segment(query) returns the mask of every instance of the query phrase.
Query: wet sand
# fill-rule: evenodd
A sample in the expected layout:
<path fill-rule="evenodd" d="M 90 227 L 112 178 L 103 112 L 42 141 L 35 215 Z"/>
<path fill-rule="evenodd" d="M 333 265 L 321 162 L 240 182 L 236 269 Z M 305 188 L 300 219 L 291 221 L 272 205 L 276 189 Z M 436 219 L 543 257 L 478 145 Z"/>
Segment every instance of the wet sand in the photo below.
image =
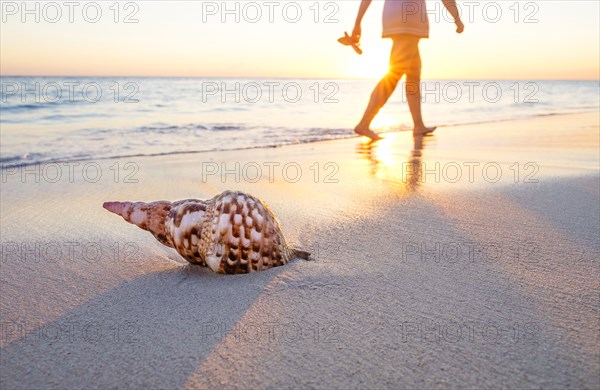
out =
<path fill-rule="evenodd" d="M 596 388 L 600 387 L 599 292 L 600 250 L 599 113 L 590 113 L 437 129 L 435 136 L 413 141 L 410 133 L 389 133 L 375 145 L 352 139 L 264 149 L 81 162 L 76 166 L 41 166 L 2 172 L 2 253 L 0 273 L 0 384 L 2 388 L 339 388 Z M 246 190 L 267 202 L 279 218 L 288 240 L 313 254 L 314 261 L 295 260 L 286 266 L 250 275 L 219 275 L 189 264 L 150 235 L 101 208 L 104 201 L 208 198 L 226 189 Z"/>

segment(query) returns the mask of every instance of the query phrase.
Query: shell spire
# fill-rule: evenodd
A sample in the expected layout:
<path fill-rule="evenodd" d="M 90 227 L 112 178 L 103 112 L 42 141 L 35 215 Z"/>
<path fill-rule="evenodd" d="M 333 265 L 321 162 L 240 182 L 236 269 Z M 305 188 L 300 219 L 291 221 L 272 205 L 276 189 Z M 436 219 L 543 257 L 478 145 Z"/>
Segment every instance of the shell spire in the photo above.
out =
<path fill-rule="evenodd" d="M 297 257 L 308 260 L 311 254 L 288 246 L 275 216 L 265 203 L 251 195 L 240 192 L 226 191 L 209 200 L 189 199 L 175 202 L 159 201 L 150 203 L 136 202 L 107 202 L 102 206 L 109 211 L 121 216 L 127 221 L 153 234 L 158 241 L 174 249 L 185 259 L 191 263 L 209 267 L 215 272 L 232 274 L 258 271 L 286 264 L 290 259 Z"/>
<path fill-rule="evenodd" d="M 122 217 L 128 222 L 134 224 L 144 230 L 148 231 L 153 234 L 156 239 L 169 247 L 173 247 L 170 237 L 165 227 L 166 218 L 171 208 L 172 203 L 167 201 L 159 201 L 151 203 L 135 202 L 104 202 L 103 207 L 107 210 Z"/>

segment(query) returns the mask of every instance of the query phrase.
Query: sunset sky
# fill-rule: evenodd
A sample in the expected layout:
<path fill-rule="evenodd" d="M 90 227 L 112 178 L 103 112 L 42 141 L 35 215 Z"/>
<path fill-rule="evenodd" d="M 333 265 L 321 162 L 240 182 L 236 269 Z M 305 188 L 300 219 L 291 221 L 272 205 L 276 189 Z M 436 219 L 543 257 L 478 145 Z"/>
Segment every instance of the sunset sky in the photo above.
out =
<path fill-rule="evenodd" d="M 103 14 L 96 23 L 87 22 L 83 16 L 84 1 L 73 12 L 73 23 L 69 22 L 68 8 L 58 1 L 62 15 L 58 22 L 50 23 L 56 16 L 56 9 L 39 2 L 39 22 L 35 21 L 35 14 L 22 15 L 21 2 L 2 2 L 0 74 L 5 75 L 60 75 L 265 77 L 303 77 L 312 78 L 379 77 L 386 71 L 391 41 L 380 37 L 383 1 L 374 1 L 363 22 L 363 57 L 335 42 L 346 31 L 351 32 L 360 1 L 310 1 L 226 2 L 231 14 L 223 15 L 222 2 L 180 1 L 141 1 L 120 3 L 118 16 L 112 2 L 97 2 Z M 462 2 L 465 31 L 461 36 L 455 33 L 453 24 L 447 19 L 440 1 L 427 0 L 431 26 L 430 39 L 422 41 L 423 78 L 435 79 L 598 79 L 600 52 L 599 1 L 533 1 Z M 88 6 L 86 15 L 93 21 L 96 9 Z M 123 19 L 131 13 L 137 23 L 123 23 Z M 27 6 L 33 11 L 36 3 L 30 2 Z M 257 9 L 263 14 L 257 18 Z"/>

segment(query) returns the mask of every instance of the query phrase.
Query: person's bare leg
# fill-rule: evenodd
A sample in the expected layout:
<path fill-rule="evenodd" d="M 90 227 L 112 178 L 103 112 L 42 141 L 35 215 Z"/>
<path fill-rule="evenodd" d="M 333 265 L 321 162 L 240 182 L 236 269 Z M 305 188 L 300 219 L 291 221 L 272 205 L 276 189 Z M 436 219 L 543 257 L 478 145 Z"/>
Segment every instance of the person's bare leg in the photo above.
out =
<path fill-rule="evenodd" d="M 361 120 L 354 130 L 357 134 L 369 137 L 373 140 L 382 139 L 377 134 L 370 129 L 370 124 L 379 111 L 387 101 L 397 86 L 400 77 L 392 73 L 389 73 L 381 79 L 372 92 L 369 103 Z"/>
<path fill-rule="evenodd" d="M 415 136 L 428 134 L 434 131 L 437 127 L 426 127 L 422 119 L 421 106 L 420 81 L 420 77 L 412 75 L 410 76 L 407 75 L 406 84 L 406 94 L 409 107 L 414 124 L 413 133 Z"/>

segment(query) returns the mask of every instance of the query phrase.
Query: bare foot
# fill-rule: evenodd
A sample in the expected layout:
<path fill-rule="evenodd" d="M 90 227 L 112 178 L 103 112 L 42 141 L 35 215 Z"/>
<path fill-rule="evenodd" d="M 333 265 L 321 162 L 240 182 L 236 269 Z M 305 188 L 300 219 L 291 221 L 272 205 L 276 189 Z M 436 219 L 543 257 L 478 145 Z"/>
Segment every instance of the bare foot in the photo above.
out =
<path fill-rule="evenodd" d="M 427 135 L 434 132 L 435 131 L 437 127 L 419 127 L 413 129 L 413 136 L 422 136 Z"/>
<path fill-rule="evenodd" d="M 383 139 L 378 134 L 367 128 L 367 129 L 357 127 L 353 130 L 356 134 L 370 138 L 373 141 L 377 141 Z"/>

